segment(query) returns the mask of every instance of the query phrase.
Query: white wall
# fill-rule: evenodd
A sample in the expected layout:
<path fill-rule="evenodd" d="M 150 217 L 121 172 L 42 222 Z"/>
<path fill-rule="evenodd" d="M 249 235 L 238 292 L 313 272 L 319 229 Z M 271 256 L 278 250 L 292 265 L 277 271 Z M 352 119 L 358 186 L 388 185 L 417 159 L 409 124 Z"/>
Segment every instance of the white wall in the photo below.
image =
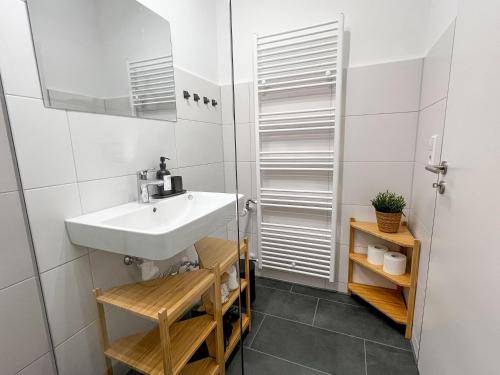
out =
<path fill-rule="evenodd" d="M 98 21 L 98 32 L 101 36 L 99 43 L 102 51 L 103 71 L 103 78 L 105 82 L 106 98 L 129 97 L 128 71 L 126 62 L 130 60 L 143 59 L 170 55 L 172 51 L 171 44 L 171 36 L 169 23 L 163 18 L 134 0 L 110 0 L 96 2 L 96 17 Z"/>
<path fill-rule="evenodd" d="M 442 36 L 452 21 L 456 18 L 458 9 L 458 0 L 428 0 L 428 6 L 426 20 L 426 29 L 425 40 L 426 52 L 428 52 Z"/>
<path fill-rule="evenodd" d="M 56 0 L 41 1 L 30 1 L 31 13 L 37 16 L 32 18 L 32 26 L 35 31 L 35 45 L 41 57 L 40 61 L 48 89 L 56 90 L 101 98 L 105 97 L 104 72 L 102 68 L 103 63 L 101 46 L 99 34 L 99 26 L 97 21 L 95 1 L 79 1 L 71 0 L 63 2 Z M 64 30 L 64 35 L 61 35 L 61 30 Z M 45 22 L 48 18 L 51 22 Z"/>
<path fill-rule="evenodd" d="M 26 228 L 23 204 L 16 175 L 16 168 L 12 153 L 7 122 L 7 114 L 4 110 L 3 92 L 0 88 L 0 149 L 0 256 L 2 260 L 0 266 L 0 373 L 4 375 L 25 374 L 54 374 L 51 350 L 39 287 L 39 277 L 35 271 L 29 235 Z M 22 29 L 22 24 L 14 24 L 17 17 L 25 9 L 21 2 L 8 9 L 0 5 L 0 35 L 6 36 L 3 31 L 7 28 L 16 33 Z M 0 50 L 5 51 L 6 44 L 0 36 Z M 0 75 L 4 76 L 4 72 L 0 62 Z"/>
<path fill-rule="evenodd" d="M 444 131 L 445 115 L 448 97 L 448 89 L 453 47 L 458 0 L 429 0 L 425 29 L 426 54 L 424 60 L 424 65 L 422 79 L 418 128 L 416 142 L 412 188 L 410 227 L 415 236 L 421 240 L 421 250 L 412 339 L 412 343 L 417 359 L 420 351 L 420 343 L 426 291 L 429 262 L 431 255 L 431 246 L 436 198 L 436 190 L 431 188 L 433 182 L 437 182 L 437 176 L 425 170 L 429 137 L 433 135 L 438 135 L 438 162 L 440 158 L 440 153 Z"/>
<path fill-rule="evenodd" d="M 138 0 L 143 4 L 162 16 L 169 21 L 171 25 L 172 41 L 175 66 L 209 81 L 216 83 L 219 82 L 218 73 L 217 42 L 216 9 L 216 0 L 192 0 L 188 1 L 170 0 Z"/>
<path fill-rule="evenodd" d="M 351 216 L 361 220 L 375 220 L 374 211 L 369 200 L 379 191 L 391 189 L 404 195 L 410 206 L 414 153 L 418 115 L 422 64 L 421 57 L 425 50 L 424 18 L 427 13 L 427 2 L 393 1 L 374 2 L 324 1 L 290 1 L 286 3 L 275 1 L 260 1 L 247 2 L 235 0 L 233 4 L 233 18 L 235 53 L 236 127 L 240 187 L 256 198 L 253 91 L 252 54 L 253 33 L 271 33 L 333 19 L 341 11 L 345 13 L 347 31 L 350 37 L 349 67 L 346 71 L 346 102 L 340 191 L 341 218 L 338 224 L 341 229 L 337 246 L 335 278 L 336 282 L 332 284 L 316 278 L 309 278 L 283 272 L 265 271 L 265 275 L 316 286 L 346 291 L 347 269 L 348 221 Z M 232 107 L 224 104 L 231 102 L 231 86 L 222 86 L 224 140 L 229 150 L 232 140 Z M 391 286 L 386 281 L 374 274 L 355 268 L 355 280 L 380 285 Z M 250 243 L 255 245 L 257 237 L 255 215 L 252 215 L 247 225 L 239 230 L 251 237 Z M 224 33 L 228 25 L 220 24 L 219 57 L 228 52 L 223 47 Z M 358 237 L 356 251 L 366 251 L 367 237 Z M 221 64 L 220 79 L 224 82 L 228 80 L 229 67 Z M 234 164 L 234 156 L 225 153 L 227 165 Z M 220 14 L 224 13 L 224 7 L 220 6 Z M 252 252 L 258 253 L 254 245 Z"/>
<path fill-rule="evenodd" d="M 422 26 L 425 22 L 427 6 L 426 1 L 400 0 L 386 0 L 382 1 L 360 0 L 356 1 L 346 0 L 293 0 L 284 2 L 279 0 L 257 0 L 253 1 L 233 0 L 233 18 L 235 73 L 237 82 L 252 80 L 253 33 L 266 34 L 306 26 L 335 19 L 341 11 L 345 14 L 346 29 L 350 35 L 349 66 L 363 65 L 421 57 L 425 52 Z M 222 83 L 230 83 L 230 66 L 225 65 L 220 77 Z"/>
<path fill-rule="evenodd" d="M 4 78 L 7 103 L 33 237 L 42 286 L 44 291 L 57 362 L 60 374 L 83 375 L 102 373 L 104 364 L 96 320 L 96 310 L 91 288 L 99 287 L 106 289 L 115 285 L 136 281 L 140 276 L 137 269 L 123 265 L 122 256 L 72 245 L 67 236 L 63 220 L 86 213 L 136 200 L 136 170 L 158 166 L 160 154 L 172 158 L 168 165 L 174 174 L 182 175 L 186 189 L 223 192 L 225 187 L 221 117 L 221 106 L 213 107 L 182 100 L 182 88 L 221 101 L 219 86 L 176 68 L 178 123 L 111 116 L 51 109 L 43 107 L 27 16 L 26 4 L 20 0 L 4 0 L 0 4 L 0 69 Z M 108 316 L 111 337 L 115 338 L 147 327 L 142 320 L 111 309 Z M 209 60 L 209 56 L 180 54 L 186 66 L 199 67 L 197 74 L 215 77 L 217 63 Z M 17 350 L 21 345 L 11 346 L 8 351 L 0 350 L 13 358 L 15 354 L 28 356 L 20 365 L 24 366 L 47 351 L 49 346 L 39 345 L 39 340 L 34 335 L 26 352 Z M 197 44 L 210 48 L 214 34 L 198 34 L 194 38 Z M 14 310 L 9 324 L 10 329 L 18 328 L 17 324 L 37 321 L 35 316 L 27 316 L 16 322 Z M 215 25 L 215 20 L 206 20 L 210 13 L 200 11 L 195 14 L 207 24 Z M 186 27 L 192 27 L 191 13 L 181 15 Z M 36 305 L 21 310 L 36 316 Z M 227 237 L 226 228 L 222 228 L 215 235 Z M 160 268 L 165 269 L 177 258 L 162 263 Z M 37 374 L 49 375 L 49 371 L 37 370 Z M 18 369 L 0 371 L 9 375 Z M 183 5 L 179 5 L 178 10 L 189 10 Z M 13 366 L 18 363 L 1 361 Z M 190 35 L 182 34 L 187 41 Z M 116 373 L 125 372 L 120 367 Z M 3 338 L 4 326 L 0 325 Z"/>

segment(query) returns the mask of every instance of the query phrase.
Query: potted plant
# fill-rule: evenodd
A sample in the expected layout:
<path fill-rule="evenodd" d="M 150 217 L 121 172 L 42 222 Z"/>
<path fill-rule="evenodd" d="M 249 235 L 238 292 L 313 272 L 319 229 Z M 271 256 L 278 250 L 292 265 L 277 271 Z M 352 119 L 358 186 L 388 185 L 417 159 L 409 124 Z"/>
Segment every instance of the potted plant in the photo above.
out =
<path fill-rule="evenodd" d="M 403 210 L 406 206 L 406 202 L 403 196 L 387 191 L 385 192 L 379 192 L 371 202 L 376 211 L 377 224 L 380 231 L 388 233 L 394 233 L 398 232 L 402 214 L 403 214 Z"/>

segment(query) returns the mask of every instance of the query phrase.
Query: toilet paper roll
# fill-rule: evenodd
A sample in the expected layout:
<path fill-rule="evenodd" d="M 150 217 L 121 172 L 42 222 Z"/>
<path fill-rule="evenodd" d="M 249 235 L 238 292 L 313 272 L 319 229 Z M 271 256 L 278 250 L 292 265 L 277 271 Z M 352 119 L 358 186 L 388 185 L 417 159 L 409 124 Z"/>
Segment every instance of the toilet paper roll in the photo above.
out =
<path fill-rule="evenodd" d="M 384 254 L 383 271 L 389 274 L 394 275 L 401 275 L 405 273 L 406 269 L 406 256 L 398 252 L 388 252 Z"/>
<path fill-rule="evenodd" d="M 376 265 L 383 265 L 384 261 L 384 255 L 388 250 L 387 246 L 383 245 L 375 244 L 370 244 L 372 245 L 368 245 L 368 254 L 367 259 L 369 263 Z"/>

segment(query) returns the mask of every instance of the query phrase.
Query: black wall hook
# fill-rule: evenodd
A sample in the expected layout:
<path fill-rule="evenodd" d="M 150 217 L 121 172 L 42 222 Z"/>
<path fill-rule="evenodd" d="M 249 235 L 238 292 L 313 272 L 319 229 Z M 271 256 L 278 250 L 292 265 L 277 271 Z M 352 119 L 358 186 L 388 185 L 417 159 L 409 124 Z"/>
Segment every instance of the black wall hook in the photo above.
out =
<path fill-rule="evenodd" d="M 203 100 L 204 104 L 208 104 L 210 102 L 209 98 L 208 98 L 205 96 L 204 95 Z"/>
<path fill-rule="evenodd" d="M 212 99 L 212 106 L 214 106 L 214 107 L 218 105 L 218 102 L 214 99 Z"/>
<path fill-rule="evenodd" d="M 193 95 L 193 99 L 197 102 L 200 100 L 200 96 L 198 94 L 194 93 Z"/>
<path fill-rule="evenodd" d="M 188 91 L 184 90 L 183 93 L 184 100 L 185 99 L 189 99 L 191 96 Z"/>

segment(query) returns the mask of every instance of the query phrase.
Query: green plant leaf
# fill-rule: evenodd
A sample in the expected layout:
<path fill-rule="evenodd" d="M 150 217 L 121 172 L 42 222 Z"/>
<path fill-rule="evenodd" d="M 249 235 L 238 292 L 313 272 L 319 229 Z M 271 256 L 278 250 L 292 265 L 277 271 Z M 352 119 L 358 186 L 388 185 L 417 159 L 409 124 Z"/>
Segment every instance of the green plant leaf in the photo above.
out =
<path fill-rule="evenodd" d="M 406 201 L 402 195 L 398 195 L 393 192 L 389 192 L 388 190 L 385 192 L 379 192 L 374 199 L 371 200 L 372 205 L 377 211 L 385 213 L 401 213 L 406 206 Z"/>

